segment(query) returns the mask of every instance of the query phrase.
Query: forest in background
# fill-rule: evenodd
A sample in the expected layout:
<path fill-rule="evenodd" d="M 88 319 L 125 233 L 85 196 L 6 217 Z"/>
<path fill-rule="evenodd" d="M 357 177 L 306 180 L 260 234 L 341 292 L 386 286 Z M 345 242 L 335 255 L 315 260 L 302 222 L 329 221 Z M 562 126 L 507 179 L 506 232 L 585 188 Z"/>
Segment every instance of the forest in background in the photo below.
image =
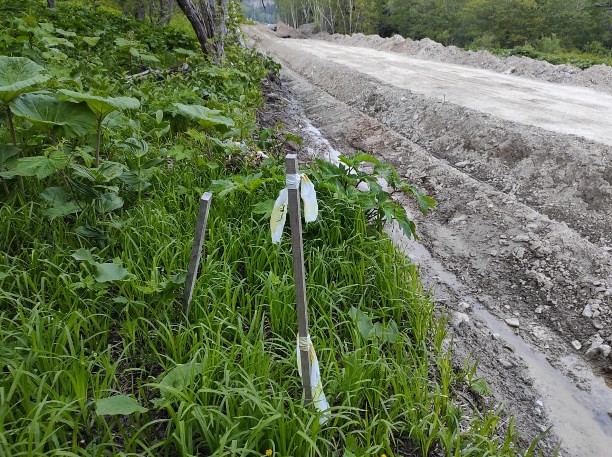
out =
<path fill-rule="evenodd" d="M 556 52 L 563 49 L 576 49 L 603 56 L 610 56 L 612 45 L 612 0 L 278 0 L 275 5 L 279 18 L 294 27 L 307 23 L 314 23 L 317 30 L 332 33 L 353 33 L 378 34 L 386 38 L 396 34 L 415 39 L 430 38 L 443 44 L 477 48 L 510 48 L 529 45 L 542 52 Z"/>

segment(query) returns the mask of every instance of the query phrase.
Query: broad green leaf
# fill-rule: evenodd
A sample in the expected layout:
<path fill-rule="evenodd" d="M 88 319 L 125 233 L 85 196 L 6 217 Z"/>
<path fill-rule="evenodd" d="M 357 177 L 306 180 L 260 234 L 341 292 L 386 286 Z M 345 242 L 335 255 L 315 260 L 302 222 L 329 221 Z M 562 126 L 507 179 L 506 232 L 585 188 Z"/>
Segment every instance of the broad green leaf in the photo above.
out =
<path fill-rule="evenodd" d="M 148 160 L 143 164 L 141 166 L 141 172 L 145 170 L 148 170 L 156 167 L 164 163 L 166 163 L 166 160 L 162 158 L 154 158 Z"/>
<path fill-rule="evenodd" d="M 43 83 L 51 77 L 43 74 L 44 68 L 27 58 L 21 57 L 12 57 L 0 56 L 0 101 L 7 103 L 11 102 L 14 98 L 23 93 L 33 90 L 34 86 Z"/>
<path fill-rule="evenodd" d="M 119 145 L 121 148 L 131 152 L 134 156 L 139 157 L 145 156 L 149 150 L 149 144 L 146 140 L 130 137 L 125 140 L 120 142 Z"/>
<path fill-rule="evenodd" d="M 18 148 L 12 145 L 6 144 L 0 144 L 0 166 L 9 162 L 9 160 L 17 156 L 19 152 Z"/>
<path fill-rule="evenodd" d="M 358 330 L 364 339 L 368 340 L 374 335 L 375 329 L 374 325 L 371 318 L 364 312 L 353 307 L 351 310 L 351 314 L 354 320 L 356 320 Z"/>
<path fill-rule="evenodd" d="M 96 415 L 100 416 L 107 415 L 113 416 L 118 415 L 130 415 L 137 412 L 142 413 L 146 412 L 149 410 L 141 405 L 137 400 L 130 396 L 124 395 L 114 395 L 116 396 L 100 399 L 96 401 Z"/>
<path fill-rule="evenodd" d="M 123 199 L 113 192 L 101 195 L 98 199 L 94 200 L 95 209 L 101 212 L 111 212 L 120 208 L 123 207 L 124 203 Z"/>
<path fill-rule="evenodd" d="M 116 178 L 120 177 L 127 169 L 127 167 L 121 163 L 109 161 L 104 161 L 97 170 L 98 174 L 104 179 L 97 179 L 97 182 L 107 182 L 111 181 Z"/>
<path fill-rule="evenodd" d="M 187 149 L 184 145 L 178 144 L 173 146 L 167 151 L 167 155 L 173 158 L 177 162 L 184 160 L 189 160 L 194 158 L 197 153 L 191 149 Z"/>
<path fill-rule="evenodd" d="M 192 57 L 197 55 L 194 51 L 185 49 L 183 48 L 177 48 L 173 49 L 173 51 L 175 54 L 189 57 Z"/>
<path fill-rule="evenodd" d="M 52 36 L 49 35 L 41 37 L 41 40 L 47 48 L 52 48 L 59 45 L 65 46 L 69 48 L 74 48 L 74 44 L 70 41 L 65 38 Z"/>
<path fill-rule="evenodd" d="M 166 397 L 166 393 L 170 390 L 180 391 L 192 383 L 196 374 L 202 371 L 202 364 L 191 361 L 187 363 L 177 365 L 166 374 L 159 383 L 158 386 L 160 389 L 162 397 Z"/>
<path fill-rule="evenodd" d="M 80 236 L 86 238 L 99 241 L 107 241 L 108 238 L 104 230 L 87 224 L 84 224 L 76 228 L 75 233 Z"/>
<path fill-rule="evenodd" d="M 275 201 L 274 199 L 267 199 L 267 200 L 257 203 L 252 206 L 252 212 L 255 214 L 260 214 L 265 216 L 265 218 L 269 218 L 271 216 Z"/>
<path fill-rule="evenodd" d="M 179 103 L 174 104 L 180 114 L 196 120 L 203 126 L 208 128 L 217 126 L 232 127 L 235 125 L 233 120 L 227 117 L 220 115 L 220 111 L 207 108 L 207 107 L 199 105 L 186 105 Z"/>
<path fill-rule="evenodd" d="M 52 205 L 61 204 L 65 203 L 70 200 L 70 196 L 63 188 L 59 187 L 49 187 L 44 190 L 40 195 L 45 201 L 52 204 Z"/>
<path fill-rule="evenodd" d="M 74 200 L 71 200 L 64 203 L 58 204 L 43 210 L 43 214 L 51 219 L 62 217 L 72 214 L 77 213 L 82 211 L 85 206 L 85 204 L 81 202 L 81 203 Z"/>
<path fill-rule="evenodd" d="M 373 334 L 375 336 L 381 340 L 383 340 L 384 332 L 384 328 L 382 323 L 378 322 L 376 324 L 375 322 L 373 329 L 374 329 Z"/>
<path fill-rule="evenodd" d="M 116 46 L 120 48 L 124 48 L 135 47 L 140 46 L 140 43 L 138 41 L 130 40 L 125 39 L 125 38 L 120 37 L 114 40 L 114 42 Z"/>
<path fill-rule="evenodd" d="M 129 186 L 136 188 L 140 187 L 148 182 L 140 177 L 137 173 L 130 171 L 124 173 L 119 177 L 120 181 Z"/>
<path fill-rule="evenodd" d="M 388 342 L 393 344 L 397 342 L 400 336 L 399 330 L 397 325 L 394 320 L 391 320 L 389 324 L 386 329 L 385 337 Z"/>
<path fill-rule="evenodd" d="M 112 263 L 96 263 L 96 273 L 95 278 L 96 282 L 103 283 L 107 282 L 120 281 L 126 280 L 131 278 L 132 276 L 126 269 L 119 265 Z"/>
<path fill-rule="evenodd" d="M 361 152 L 356 154 L 352 157 L 353 161 L 357 163 L 358 164 L 363 163 L 361 162 L 371 163 L 375 165 L 381 165 L 381 163 L 378 159 L 371 155 L 366 153 Z"/>
<path fill-rule="evenodd" d="M 402 184 L 401 189 L 413 195 L 416 199 L 418 203 L 420 211 L 424 214 L 427 214 L 430 209 L 435 209 L 437 205 L 436 200 L 431 197 L 421 193 L 417 190 L 415 186 L 408 184 Z"/>
<path fill-rule="evenodd" d="M 80 261 L 85 261 L 89 263 L 90 264 L 94 265 L 97 263 L 93 257 L 93 256 L 90 250 L 84 248 L 80 248 L 71 255 L 75 260 Z"/>
<path fill-rule="evenodd" d="M 0 176 L 10 178 L 17 176 L 35 176 L 39 179 L 45 178 L 67 167 L 70 161 L 69 157 L 62 151 L 54 150 L 48 155 L 27 157 L 18 159 L 6 172 L 0 172 Z"/>
<path fill-rule="evenodd" d="M 140 60 L 144 62 L 153 63 L 158 63 L 160 62 L 158 58 L 155 55 L 147 53 L 140 52 L 139 55 Z"/>
<path fill-rule="evenodd" d="M 11 104 L 11 110 L 16 116 L 23 117 L 27 119 L 34 124 L 50 126 L 51 127 L 56 126 L 63 136 L 68 137 L 79 137 L 86 134 L 95 128 L 97 124 L 95 115 L 88 107 L 86 103 L 74 103 L 62 100 L 53 95 L 38 93 L 28 93 L 17 97 Z"/>
<path fill-rule="evenodd" d="M 140 103 L 137 99 L 130 97 L 102 97 L 87 93 L 82 93 L 64 89 L 60 89 L 59 92 L 68 98 L 80 102 L 85 102 L 99 119 L 103 118 L 112 111 L 130 109 L 137 109 L 140 107 Z"/>
<path fill-rule="evenodd" d="M 469 386 L 470 390 L 480 395 L 485 396 L 492 395 L 493 392 L 491 388 L 488 384 L 485 379 L 481 378 L 476 378 Z"/>
<path fill-rule="evenodd" d="M 60 28 L 56 28 L 55 31 L 56 33 L 65 37 L 68 38 L 76 37 L 77 35 L 76 33 L 72 31 L 68 31 Z"/>
<path fill-rule="evenodd" d="M 100 40 L 101 37 L 82 37 L 83 41 L 89 46 L 92 47 L 96 45 L 97 45 Z"/>
<path fill-rule="evenodd" d="M 232 178 L 224 180 L 213 180 L 210 188 L 211 192 L 218 193 L 218 197 L 223 197 L 233 192 L 238 191 L 249 193 L 251 193 L 256 190 L 264 184 L 274 179 L 272 178 L 262 178 L 262 173 L 257 173 L 245 176 L 233 176 Z"/>

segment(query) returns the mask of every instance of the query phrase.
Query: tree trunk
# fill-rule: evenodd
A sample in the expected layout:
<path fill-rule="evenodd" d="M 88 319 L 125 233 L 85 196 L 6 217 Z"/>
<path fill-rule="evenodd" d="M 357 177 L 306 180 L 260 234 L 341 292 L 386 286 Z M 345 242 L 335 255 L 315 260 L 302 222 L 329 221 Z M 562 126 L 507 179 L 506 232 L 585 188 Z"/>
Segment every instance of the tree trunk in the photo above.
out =
<path fill-rule="evenodd" d="M 224 56 L 224 41 L 227 34 L 227 21 L 229 9 L 229 0 L 219 0 L 219 6 L 217 9 L 216 31 L 215 33 L 216 37 L 216 41 L 217 55 L 220 58 Z"/>
<path fill-rule="evenodd" d="M 47 0 L 48 7 L 51 8 L 55 8 L 55 0 Z"/>
<path fill-rule="evenodd" d="M 204 53 L 213 55 L 220 57 L 219 51 L 213 42 L 213 38 L 216 30 L 215 17 L 216 19 L 214 0 L 203 0 L 196 6 L 192 0 L 176 0 L 179 6 L 191 24 L 197 37 L 202 49 Z"/>
<path fill-rule="evenodd" d="M 159 0 L 159 18 L 157 22 L 159 26 L 160 25 L 167 26 L 170 22 L 172 18 L 173 14 L 173 0 Z"/>

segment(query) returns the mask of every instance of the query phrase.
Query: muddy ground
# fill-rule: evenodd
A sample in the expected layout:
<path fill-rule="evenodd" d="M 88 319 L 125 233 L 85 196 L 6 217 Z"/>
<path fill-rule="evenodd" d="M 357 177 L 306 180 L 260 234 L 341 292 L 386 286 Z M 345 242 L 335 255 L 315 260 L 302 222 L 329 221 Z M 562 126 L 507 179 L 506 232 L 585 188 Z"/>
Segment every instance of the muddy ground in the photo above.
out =
<path fill-rule="evenodd" d="M 544 443 L 549 452 L 559 437 L 563 437 L 563 456 L 612 456 L 612 393 L 603 380 L 610 379 L 612 365 L 609 350 L 612 340 L 612 259 L 610 253 L 612 222 L 612 150 L 608 145 L 508 121 L 464 107 L 428 98 L 312 55 L 292 53 L 274 38 L 259 42 L 285 65 L 283 87 L 269 87 L 268 98 L 286 126 L 307 139 L 302 154 L 326 154 L 331 148 L 346 152 L 363 149 L 393 163 L 406 178 L 436 198 L 440 206 L 435 213 L 423 219 L 408 200 L 403 201 L 417 222 L 421 236 L 421 245 L 391 235 L 421 267 L 425 283 L 435 291 L 437 304 L 450 315 L 458 365 L 471 353 L 479 360 L 479 371 L 492 383 L 496 397 L 518 420 L 519 428 L 529 440 L 550 424 L 554 432 Z"/>

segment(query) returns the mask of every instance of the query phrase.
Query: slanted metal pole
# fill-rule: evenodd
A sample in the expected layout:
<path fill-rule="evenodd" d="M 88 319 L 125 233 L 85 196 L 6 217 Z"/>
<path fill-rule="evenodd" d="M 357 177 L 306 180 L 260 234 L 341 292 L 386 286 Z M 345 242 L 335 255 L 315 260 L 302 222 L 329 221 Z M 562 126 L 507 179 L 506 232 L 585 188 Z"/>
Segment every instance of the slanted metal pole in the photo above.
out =
<path fill-rule="evenodd" d="M 190 256 L 188 270 L 183 297 L 183 312 L 186 320 L 188 320 L 190 305 L 197 276 L 202 252 L 202 247 L 205 235 L 209 210 L 212 197 L 211 193 L 207 192 L 202 195 L 200 201 L 197 219 L 194 239 Z"/>

